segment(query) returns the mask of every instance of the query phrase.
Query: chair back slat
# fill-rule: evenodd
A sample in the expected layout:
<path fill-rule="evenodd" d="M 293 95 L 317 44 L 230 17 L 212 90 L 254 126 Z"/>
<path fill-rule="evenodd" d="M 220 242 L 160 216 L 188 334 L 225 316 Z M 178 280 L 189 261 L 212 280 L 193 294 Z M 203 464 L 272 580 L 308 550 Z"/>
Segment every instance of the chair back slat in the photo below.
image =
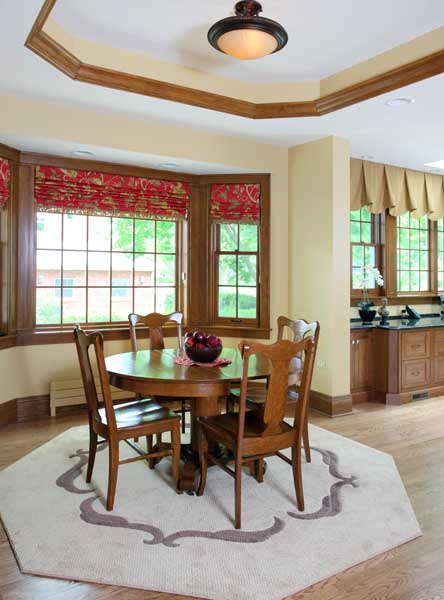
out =
<path fill-rule="evenodd" d="M 304 319 L 292 320 L 284 316 L 280 316 L 277 321 L 278 325 L 277 341 L 283 340 L 287 329 L 289 330 L 292 341 L 296 342 L 301 341 L 304 337 L 309 336 L 313 338 L 316 348 L 318 342 L 320 330 L 319 323 L 317 322 L 309 322 Z M 299 352 L 294 358 L 291 364 L 288 381 L 288 385 L 291 386 L 298 382 L 299 380 L 298 372 L 300 371 L 302 364 L 302 356 Z"/>
<path fill-rule="evenodd" d="M 176 322 L 178 334 L 178 347 L 182 349 L 182 328 L 183 314 L 180 312 L 175 312 L 167 315 L 156 313 L 152 313 L 145 315 L 140 315 L 132 312 L 128 317 L 130 328 L 130 334 L 131 344 L 133 352 L 137 352 L 138 348 L 137 335 L 136 329 L 138 324 L 145 326 L 149 329 L 149 346 L 150 350 L 160 350 L 165 348 L 163 332 L 164 324 Z"/>
<path fill-rule="evenodd" d="M 90 348 L 93 346 L 97 365 L 108 426 L 111 429 L 116 430 L 116 422 L 112 398 L 106 369 L 103 346 L 103 337 L 101 333 L 97 332 L 86 333 L 78 326 L 75 327 L 74 334 L 79 361 L 88 409 L 89 418 L 101 421 L 97 391 L 90 355 Z"/>
<path fill-rule="evenodd" d="M 310 336 L 298 342 L 292 342 L 288 340 L 281 340 L 270 345 L 251 342 L 242 342 L 239 346 L 243 355 L 244 363 L 249 361 L 250 357 L 255 354 L 260 354 L 268 358 L 271 364 L 271 370 L 265 403 L 263 407 L 258 413 L 263 422 L 263 435 L 272 435 L 281 431 L 281 424 L 285 416 L 288 390 L 288 373 L 291 361 L 296 354 L 305 354 L 308 349 L 312 349 L 313 342 Z M 243 378 L 241 383 L 240 412 L 243 404 L 246 405 L 248 374 L 244 364 Z M 304 366 L 304 370 L 310 366 L 309 362 Z M 305 385 L 309 378 L 305 377 Z M 242 412 L 239 419 L 242 420 Z"/>

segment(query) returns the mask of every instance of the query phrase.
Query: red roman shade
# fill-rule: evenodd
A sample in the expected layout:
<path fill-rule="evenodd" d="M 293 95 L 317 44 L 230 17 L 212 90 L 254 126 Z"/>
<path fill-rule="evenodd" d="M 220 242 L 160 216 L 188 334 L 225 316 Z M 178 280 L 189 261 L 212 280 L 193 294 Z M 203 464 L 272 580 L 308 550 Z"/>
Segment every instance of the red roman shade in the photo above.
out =
<path fill-rule="evenodd" d="M 11 174 L 9 162 L 6 159 L 0 158 L 0 209 L 4 207 L 9 199 L 10 191 L 10 186 Z"/>
<path fill-rule="evenodd" d="M 260 221 L 260 209 L 261 187 L 259 183 L 240 183 L 238 184 L 215 184 L 211 185 L 210 203 L 210 220 L 214 222 L 223 223 L 243 223 L 258 224 Z"/>
<path fill-rule="evenodd" d="M 168 220 L 182 220 L 187 218 L 190 193 L 188 184 L 183 182 L 116 175 L 90 171 L 59 168 L 44 166 L 37 166 L 35 172 L 35 199 L 38 211 L 71 213 L 110 216 L 133 217 Z"/>

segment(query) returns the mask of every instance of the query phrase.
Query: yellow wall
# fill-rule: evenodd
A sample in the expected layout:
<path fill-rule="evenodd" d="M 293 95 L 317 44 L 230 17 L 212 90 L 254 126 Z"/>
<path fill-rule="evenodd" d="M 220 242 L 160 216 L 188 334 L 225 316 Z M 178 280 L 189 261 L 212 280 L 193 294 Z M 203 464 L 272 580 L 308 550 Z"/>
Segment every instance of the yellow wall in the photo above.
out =
<path fill-rule="evenodd" d="M 12 348 L 8 349 L 0 350 L 0 404 L 16 397 L 17 383 L 19 376 L 17 357 L 17 348 Z"/>
<path fill-rule="evenodd" d="M 319 320 L 321 327 L 320 343 L 313 384 L 314 389 L 331 396 L 347 395 L 350 391 L 349 354 L 349 215 L 349 144 L 346 140 L 330 137 L 293 148 L 289 151 L 289 213 L 290 235 L 289 256 L 290 314 L 303 316 L 309 320 Z"/>
<path fill-rule="evenodd" d="M 288 149 L 220 135 L 143 120 L 138 120 L 44 102 L 40 102 L 9 96 L 0 96 L 0 113 L 2 117 L 1 133 L 20 135 L 43 139 L 57 139 L 70 142 L 75 149 L 76 144 L 96 146 L 144 153 L 227 165 L 271 173 L 271 196 L 272 200 L 271 223 L 271 322 L 273 327 L 279 314 L 288 314 Z M 22 347 L 0 353 L 0 377 L 12 379 L 11 373 L 15 373 L 15 380 L 0 388 L 0 403 L 15 397 L 23 397 L 48 393 L 50 380 L 78 375 L 74 345 L 60 344 L 56 345 Z M 119 352 L 118 342 L 107 344 L 107 351 Z M 234 345 L 237 340 L 227 340 L 227 345 Z"/>

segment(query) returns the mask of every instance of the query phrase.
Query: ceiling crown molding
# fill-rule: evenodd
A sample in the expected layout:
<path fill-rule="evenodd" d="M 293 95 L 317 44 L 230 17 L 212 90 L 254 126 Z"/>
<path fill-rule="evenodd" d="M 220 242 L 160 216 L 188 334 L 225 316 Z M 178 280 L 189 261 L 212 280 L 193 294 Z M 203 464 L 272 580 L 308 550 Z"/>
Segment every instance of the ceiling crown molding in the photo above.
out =
<path fill-rule="evenodd" d="M 313 100 L 282 102 L 267 102 L 257 103 L 133 74 L 83 62 L 56 40 L 43 30 L 46 23 L 57 0 L 46 0 L 25 42 L 26 47 L 74 80 L 96 85 L 199 107 L 253 119 L 262 119 L 308 117 L 321 116 L 440 74 L 444 73 L 444 49 L 433 53 L 355 84 L 347 86 Z"/>

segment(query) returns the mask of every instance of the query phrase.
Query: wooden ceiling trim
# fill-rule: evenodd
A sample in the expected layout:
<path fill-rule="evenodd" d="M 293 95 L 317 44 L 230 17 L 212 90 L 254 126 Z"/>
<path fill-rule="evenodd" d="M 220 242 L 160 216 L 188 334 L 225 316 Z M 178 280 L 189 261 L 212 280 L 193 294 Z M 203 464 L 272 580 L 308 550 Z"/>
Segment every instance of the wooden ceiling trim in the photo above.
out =
<path fill-rule="evenodd" d="M 444 49 L 348 87 L 339 90 L 312 101 L 256 103 L 175 84 L 84 63 L 42 30 L 57 0 L 45 0 L 40 12 L 25 43 L 27 47 L 74 80 L 109 88 L 180 103 L 252 119 L 295 118 L 321 116 L 426 79 L 444 72 Z"/>

